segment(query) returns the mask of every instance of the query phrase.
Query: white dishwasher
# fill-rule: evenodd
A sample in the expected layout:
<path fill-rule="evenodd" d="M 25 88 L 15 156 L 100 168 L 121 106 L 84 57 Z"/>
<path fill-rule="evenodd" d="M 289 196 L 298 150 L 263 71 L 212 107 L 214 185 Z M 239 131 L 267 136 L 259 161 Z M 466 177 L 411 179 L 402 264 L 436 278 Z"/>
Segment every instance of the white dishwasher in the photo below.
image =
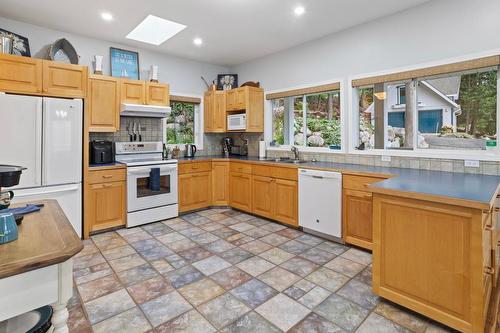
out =
<path fill-rule="evenodd" d="M 341 241 L 342 233 L 341 226 L 342 222 L 341 215 L 342 191 L 342 177 L 341 173 L 315 170 L 299 169 L 299 224 L 304 230 L 332 237 L 336 240 Z"/>

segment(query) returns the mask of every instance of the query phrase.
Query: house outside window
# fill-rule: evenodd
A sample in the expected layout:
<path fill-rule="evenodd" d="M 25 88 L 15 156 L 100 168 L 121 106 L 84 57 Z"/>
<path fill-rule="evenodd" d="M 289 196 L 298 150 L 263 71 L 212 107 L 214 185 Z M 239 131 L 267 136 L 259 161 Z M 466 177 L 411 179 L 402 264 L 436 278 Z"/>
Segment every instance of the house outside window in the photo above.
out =
<path fill-rule="evenodd" d="M 354 88 L 354 110 L 358 120 L 357 143 L 356 148 L 361 150 L 384 149 L 422 150 L 445 150 L 459 152 L 482 151 L 489 149 L 496 149 L 497 131 L 497 77 L 498 67 L 485 68 L 412 79 L 402 82 L 383 82 Z"/>
<path fill-rule="evenodd" d="M 311 147 L 331 149 L 339 150 L 341 146 L 340 90 L 334 90 L 325 92 L 288 97 L 278 98 L 271 101 L 272 105 L 272 138 L 278 145 L 295 145 L 305 147 Z"/>

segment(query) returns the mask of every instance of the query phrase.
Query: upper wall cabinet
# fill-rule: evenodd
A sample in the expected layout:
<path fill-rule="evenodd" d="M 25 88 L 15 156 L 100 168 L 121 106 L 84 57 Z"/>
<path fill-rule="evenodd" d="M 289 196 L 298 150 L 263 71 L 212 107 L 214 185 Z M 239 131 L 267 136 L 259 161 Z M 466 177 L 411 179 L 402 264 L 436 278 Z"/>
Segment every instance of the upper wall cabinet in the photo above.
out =
<path fill-rule="evenodd" d="M 119 130 L 120 118 L 120 79 L 107 76 L 97 75 L 90 75 L 88 82 L 89 123 L 89 132 L 115 132 Z"/>
<path fill-rule="evenodd" d="M 0 54 L 0 91 L 4 92 L 21 93 L 27 93 L 38 94 L 42 92 L 42 60 L 24 57 L 2 54 Z"/>
<path fill-rule="evenodd" d="M 169 89 L 169 85 L 167 84 L 156 83 L 150 82 L 146 82 L 146 104 L 151 105 L 166 106 L 170 106 Z"/>
<path fill-rule="evenodd" d="M 146 100 L 145 94 L 146 94 L 146 81 L 137 80 L 121 79 L 121 99 L 122 103 L 139 104 L 145 104 Z"/>
<path fill-rule="evenodd" d="M 226 100 L 227 96 L 225 91 L 206 91 L 204 97 L 204 128 L 206 133 L 222 133 L 226 132 Z"/>
<path fill-rule="evenodd" d="M 43 93 L 48 95 L 69 97 L 78 98 L 82 98 L 86 96 L 88 73 L 87 67 L 57 62 L 53 61 L 43 60 Z"/>
<path fill-rule="evenodd" d="M 0 54 L 0 91 L 5 92 L 63 97 L 82 98 L 86 96 L 88 70 L 86 66 L 73 65 L 52 61 L 31 58 L 12 55 Z"/>

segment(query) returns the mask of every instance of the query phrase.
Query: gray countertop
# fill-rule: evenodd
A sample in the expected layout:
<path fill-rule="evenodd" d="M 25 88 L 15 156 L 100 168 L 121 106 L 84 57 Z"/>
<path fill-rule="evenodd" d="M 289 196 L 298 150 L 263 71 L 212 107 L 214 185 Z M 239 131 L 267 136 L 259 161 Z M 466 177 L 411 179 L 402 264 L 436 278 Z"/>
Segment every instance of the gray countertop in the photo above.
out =
<path fill-rule="evenodd" d="M 382 175 L 392 177 L 370 185 L 370 189 L 375 192 L 385 193 L 396 192 L 417 194 L 454 199 L 461 201 L 479 203 L 473 207 L 489 207 L 497 192 L 498 186 L 500 183 L 500 176 L 495 176 L 445 172 L 403 168 L 385 167 L 327 162 L 308 162 L 295 165 L 290 163 L 278 162 L 272 159 L 261 159 L 257 157 L 247 156 L 230 156 L 229 160 L 256 161 L 260 161 L 268 163 L 274 163 L 282 165 L 295 166 L 301 168 L 313 168 L 337 171 L 344 173 L 360 173 L 378 175 Z M 217 154 L 212 156 L 199 156 L 192 158 L 180 158 L 179 161 L 201 161 L 211 159 L 225 159 L 225 157 Z"/>

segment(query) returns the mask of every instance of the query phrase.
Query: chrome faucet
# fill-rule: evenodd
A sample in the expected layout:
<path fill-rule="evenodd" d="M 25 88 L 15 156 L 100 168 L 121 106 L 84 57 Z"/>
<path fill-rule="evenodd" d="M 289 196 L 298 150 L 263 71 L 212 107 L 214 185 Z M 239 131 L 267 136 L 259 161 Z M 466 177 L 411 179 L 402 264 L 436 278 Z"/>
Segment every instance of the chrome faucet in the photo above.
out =
<path fill-rule="evenodd" d="M 299 151 L 297 147 L 293 146 L 292 145 L 291 150 L 294 155 L 294 159 L 296 160 L 299 160 Z"/>

